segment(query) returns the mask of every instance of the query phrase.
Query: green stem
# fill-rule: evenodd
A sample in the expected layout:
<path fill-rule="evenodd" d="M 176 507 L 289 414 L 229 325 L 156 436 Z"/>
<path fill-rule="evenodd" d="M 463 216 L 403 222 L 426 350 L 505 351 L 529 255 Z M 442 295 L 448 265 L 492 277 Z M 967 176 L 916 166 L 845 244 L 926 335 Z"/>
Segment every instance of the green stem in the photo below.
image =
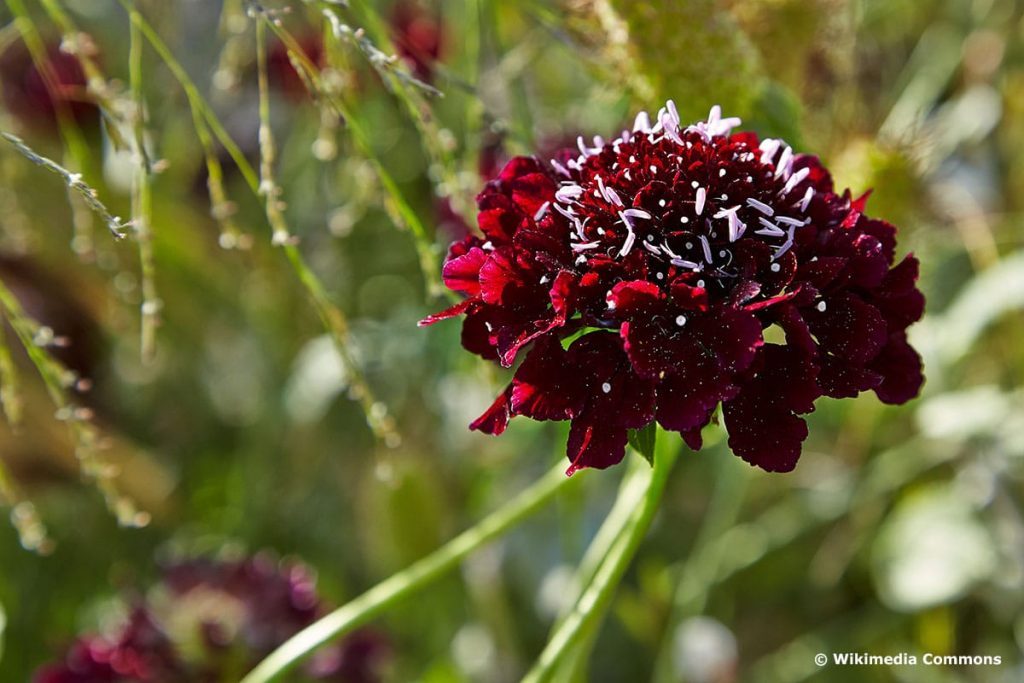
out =
<path fill-rule="evenodd" d="M 439 578 L 455 567 L 468 555 L 485 544 L 498 537 L 539 509 L 572 479 L 564 475 L 564 464 L 560 462 L 548 473 L 505 505 L 431 554 L 373 587 L 347 604 L 322 618 L 290 639 L 273 652 L 243 679 L 240 683 L 266 683 L 278 678 L 321 645 L 365 623 L 394 604 Z"/>
<path fill-rule="evenodd" d="M 552 680 L 563 662 L 577 646 L 586 640 L 597 626 L 610 603 L 616 589 L 652 522 L 659 505 L 670 471 L 679 453 L 662 451 L 655 458 L 654 467 L 642 476 L 641 481 L 646 480 L 646 492 L 640 506 L 636 508 L 627 525 L 613 544 L 607 556 L 571 612 L 554 634 L 532 669 L 523 679 L 524 683 L 541 683 Z"/>

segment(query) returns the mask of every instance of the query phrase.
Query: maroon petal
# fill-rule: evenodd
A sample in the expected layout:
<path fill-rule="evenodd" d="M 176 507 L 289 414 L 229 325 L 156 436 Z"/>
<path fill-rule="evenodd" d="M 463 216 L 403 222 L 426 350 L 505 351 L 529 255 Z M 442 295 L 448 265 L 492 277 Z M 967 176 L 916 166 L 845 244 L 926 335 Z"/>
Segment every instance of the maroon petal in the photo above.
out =
<path fill-rule="evenodd" d="M 512 209 L 503 207 L 484 210 L 479 213 L 477 218 L 479 227 L 484 234 L 491 241 L 494 246 L 500 246 L 509 244 L 516 233 L 526 222 L 524 216 Z"/>
<path fill-rule="evenodd" d="M 743 386 L 736 398 L 725 403 L 723 409 L 731 449 L 744 460 L 765 470 L 782 472 L 794 469 L 801 452 L 802 443 L 808 434 L 805 421 L 794 413 L 810 412 L 819 393 L 816 382 L 817 368 L 810 358 L 789 347 L 776 345 L 765 345 L 762 350 L 763 365 L 754 378 Z"/>
<path fill-rule="evenodd" d="M 493 322 L 497 316 L 495 311 L 490 307 L 482 307 L 477 310 L 469 312 L 464 321 L 461 336 L 461 342 L 464 348 L 472 353 L 476 354 L 487 360 L 497 360 L 498 356 L 492 337 Z"/>
<path fill-rule="evenodd" d="M 523 176 L 544 171 L 544 169 L 540 162 L 534 157 L 518 156 L 509 160 L 498 176 L 498 180 L 506 182 L 512 181 Z"/>
<path fill-rule="evenodd" d="M 572 464 L 569 469 L 570 474 L 584 467 L 605 468 L 622 460 L 627 439 L 627 429 L 644 427 L 653 419 L 655 399 L 654 383 L 643 379 L 635 374 L 618 338 L 611 332 L 593 332 L 582 337 L 573 343 L 568 352 L 573 372 L 578 373 L 585 391 L 586 404 L 573 421 L 566 452 Z"/>
<path fill-rule="evenodd" d="M 504 432 L 511 418 L 511 403 L 512 385 L 510 384 L 503 393 L 499 395 L 491 406 L 479 417 L 470 424 L 469 429 L 479 431 L 492 435 L 499 435 Z"/>
<path fill-rule="evenodd" d="M 723 370 L 730 373 L 738 373 L 747 369 L 753 361 L 759 347 L 763 344 L 762 327 L 756 316 L 744 309 L 719 308 L 710 310 L 706 315 L 695 317 L 691 332 L 702 347 L 714 354 Z"/>
<path fill-rule="evenodd" d="M 862 366 L 850 363 L 829 353 L 822 353 L 819 358 L 820 370 L 818 378 L 818 383 L 823 394 L 832 398 L 854 398 L 861 392 L 876 388 L 882 382 L 882 376 L 878 373 Z"/>
<path fill-rule="evenodd" d="M 779 309 L 778 321 L 785 334 L 787 343 L 800 349 L 808 355 L 814 355 L 817 351 L 817 346 L 804 319 L 796 307 L 792 305 L 785 305 Z"/>
<path fill-rule="evenodd" d="M 544 311 L 536 318 L 527 318 L 515 324 L 505 324 L 498 327 L 497 332 L 493 335 L 501 364 L 510 368 L 519 350 L 535 339 L 565 325 L 571 312 L 573 293 L 574 274 L 564 271 L 557 276 L 549 291 L 550 309 Z"/>
<path fill-rule="evenodd" d="M 903 329 L 920 319 L 924 312 L 925 300 L 923 295 L 916 287 L 919 267 L 917 259 L 910 254 L 888 273 L 878 289 L 873 294 L 871 303 L 879 309 L 891 330 Z"/>
<path fill-rule="evenodd" d="M 479 271 L 479 282 L 481 297 L 485 303 L 500 305 L 504 302 L 504 296 L 506 288 L 520 284 L 523 280 L 523 274 L 518 267 L 514 259 L 514 254 L 511 248 L 501 247 L 493 251 L 482 265 Z"/>
<path fill-rule="evenodd" d="M 846 266 L 848 259 L 836 256 L 822 257 L 800 264 L 795 277 L 796 280 L 808 282 L 819 290 L 823 289 L 835 280 Z"/>
<path fill-rule="evenodd" d="M 657 386 L 657 420 L 665 429 L 684 433 L 694 430 L 698 431 L 708 423 L 719 402 L 735 397 L 737 389 L 730 381 L 729 376 L 721 371 L 713 358 L 705 355 L 695 355 L 690 361 L 678 367 L 674 373 L 665 377 Z"/>
<path fill-rule="evenodd" d="M 487 259 L 486 251 L 478 247 L 473 247 L 463 255 L 453 258 L 446 262 L 442 271 L 444 283 L 451 290 L 464 293 L 473 296 L 480 293 L 480 271 Z"/>
<path fill-rule="evenodd" d="M 537 342 L 515 374 L 511 399 L 512 413 L 540 420 L 566 420 L 578 413 L 584 402 L 579 371 L 571 365 L 568 355 L 557 338 L 547 336 Z"/>
<path fill-rule="evenodd" d="M 607 299 L 609 306 L 616 311 L 616 315 L 627 318 L 635 315 L 641 316 L 662 310 L 664 306 L 665 296 L 657 285 L 651 282 L 637 280 L 626 282 L 620 282 L 613 287 Z"/>
<path fill-rule="evenodd" d="M 708 296 L 706 288 L 692 286 L 678 279 L 671 285 L 670 292 L 673 300 L 680 308 L 690 311 L 702 312 L 707 310 L 708 306 Z"/>
<path fill-rule="evenodd" d="M 887 329 L 885 321 L 878 309 L 866 303 L 859 297 L 851 293 L 845 292 L 824 298 L 820 303 L 801 311 L 820 344 L 832 353 L 851 362 L 863 365 L 876 356 L 887 341 Z"/>
<path fill-rule="evenodd" d="M 466 299 L 440 312 L 428 316 L 418 322 L 418 326 L 423 327 L 431 325 L 443 320 L 458 316 L 466 312 L 475 305 L 479 304 L 479 301 L 475 299 Z"/>
<path fill-rule="evenodd" d="M 920 355 L 908 344 L 905 332 L 899 332 L 892 335 L 888 343 L 870 365 L 872 369 L 882 375 L 882 382 L 875 388 L 875 392 L 882 401 L 889 404 L 902 404 L 917 396 L 924 381 L 922 371 L 923 367 Z"/>
<path fill-rule="evenodd" d="M 543 173 L 533 173 L 513 180 L 511 184 L 513 201 L 529 216 L 536 214 L 542 205 L 553 200 L 556 188 L 554 181 L 547 175 Z"/>
<path fill-rule="evenodd" d="M 623 459 L 628 439 L 627 428 L 605 423 L 600 420 L 594 420 L 590 414 L 573 419 L 567 445 L 567 454 L 571 462 L 566 472 L 570 476 L 580 469 L 589 468 L 604 469 L 619 463 Z"/>

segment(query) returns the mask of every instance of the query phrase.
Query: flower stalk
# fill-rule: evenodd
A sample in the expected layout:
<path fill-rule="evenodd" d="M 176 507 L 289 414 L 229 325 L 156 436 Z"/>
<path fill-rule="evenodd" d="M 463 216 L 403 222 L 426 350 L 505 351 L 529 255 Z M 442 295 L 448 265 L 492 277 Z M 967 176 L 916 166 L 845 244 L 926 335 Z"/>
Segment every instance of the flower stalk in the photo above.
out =
<path fill-rule="evenodd" d="M 538 510 L 570 481 L 579 477 L 568 478 L 564 472 L 564 465 L 560 462 L 545 475 L 502 507 L 437 550 L 402 571 L 391 576 L 340 608 L 330 613 L 294 636 L 273 652 L 244 678 L 240 683 L 265 683 L 276 680 L 319 647 L 367 622 L 388 608 L 438 579 L 457 566 L 468 555 L 503 534 Z"/>
<path fill-rule="evenodd" d="M 606 611 L 619 584 L 648 530 L 658 509 L 671 469 L 678 456 L 678 450 L 663 450 L 655 455 L 653 468 L 642 472 L 629 482 L 620 495 L 629 495 L 633 485 L 646 489 L 640 504 L 633 512 L 573 609 L 557 629 L 533 667 L 523 679 L 524 683 L 542 683 L 553 680 L 567 658 L 593 635 Z"/>

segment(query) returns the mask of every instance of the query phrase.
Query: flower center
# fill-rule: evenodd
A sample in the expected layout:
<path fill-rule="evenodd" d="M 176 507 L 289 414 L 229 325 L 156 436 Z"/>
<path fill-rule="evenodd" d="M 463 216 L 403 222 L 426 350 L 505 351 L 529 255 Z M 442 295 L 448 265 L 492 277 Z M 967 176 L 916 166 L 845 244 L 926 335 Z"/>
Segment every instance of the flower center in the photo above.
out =
<path fill-rule="evenodd" d="M 780 140 L 766 138 L 756 149 L 744 136 L 730 137 L 730 131 L 740 120 L 722 118 L 716 106 L 707 120 L 681 130 L 675 107 L 670 101 L 653 127 L 645 113 L 638 116 L 634 127 L 609 143 L 596 136 L 591 147 L 578 138 L 579 156 L 563 165 L 556 160 L 550 162 L 563 179 L 550 208 L 571 225 L 570 244 L 577 268 L 584 271 L 601 261 L 637 258 L 633 253 L 641 250 L 650 278 L 665 287 L 680 274 L 698 273 L 728 290 L 740 272 L 734 263 L 736 242 L 753 239 L 771 246 L 771 272 L 780 272 L 778 261 L 793 245 L 797 230 L 811 222 L 806 212 L 815 193 L 808 182 L 809 168 L 794 169 L 793 151 Z"/>

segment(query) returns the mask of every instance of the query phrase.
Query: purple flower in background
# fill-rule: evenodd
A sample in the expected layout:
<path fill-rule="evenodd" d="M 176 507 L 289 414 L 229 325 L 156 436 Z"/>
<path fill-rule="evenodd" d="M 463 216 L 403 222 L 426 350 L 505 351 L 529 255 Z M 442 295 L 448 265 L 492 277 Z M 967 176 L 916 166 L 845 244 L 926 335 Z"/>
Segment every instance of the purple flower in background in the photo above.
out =
<path fill-rule="evenodd" d="M 830 175 L 816 157 L 795 153 L 784 141 L 731 132 L 740 122 L 713 109 L 707 121 L 683 127 L 671 100 L 653 122 L 642 112 L 633 127 L 611 141 L 578 139 L 578 150 L 564 150 L 548 162 L 518 156 L 478 195 L 480 237 L 470 236 L 452 245 L 444 269 L 445 284 L 466 299 L 421 324 L 463 315 L 463 347 L 508 368 L 524 355 L 509 386 L 470 428 L 499 435 L 513 416 L 572 421 L 568 442 L 569 474 L 583 467 L 605 468 L 622 460 L 629 431 L 655 422 L 679 434 L 694 449 L 702 447 L 701 431 L 721 404 L 731 449 L 748 462 L 774 472 L 795 468 L 807 430 L 803 417 L 821 395 L 843 399 L 871 389 L 886 403 L 902 403 L 917 395 L 923 380 L 920 356 L 908 345 L 905 330 L 923 313 L 924 299 L 917 287 L 918 261 L 910 255 L 895 264 L 895 226 L 864 215 L 865 198 L 835 193 Z M 775 326 L 786 343 L 766 343 L 765 329 Z"/>
<path fill-rule="evenodd" d="M 162 580 L 145 600 L 133 606 L 129 617 L 110 635 L 87 635 L 76 640 L 61 661 L 38 670 L 33 683 L 207 683 L 216 683 L 242 676 L 273 650 L 322 615 L 326 609 L 315 591 L 315 579 L 304 566 L 293 563 L 280 563 L 265 554 L 232 562 L 201 558 L 174 563 L 165 568 Z M 373 683 L 380 680 L 380 671 L 390 654 L 390 644 L 384 636 L 366 628 L 350 635 L 338 645 L 322 651 L 306 666 L 304 679 L 342 683 Z"/>

